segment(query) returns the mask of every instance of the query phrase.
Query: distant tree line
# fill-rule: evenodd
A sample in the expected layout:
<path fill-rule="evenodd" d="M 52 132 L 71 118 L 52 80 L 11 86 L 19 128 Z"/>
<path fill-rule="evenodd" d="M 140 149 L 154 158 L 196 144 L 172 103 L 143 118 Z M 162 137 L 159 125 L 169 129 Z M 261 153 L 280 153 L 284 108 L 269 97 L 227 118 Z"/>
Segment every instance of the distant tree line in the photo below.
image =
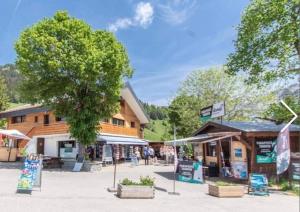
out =
<path fill-rule="evenodd" d="M 152 120 L 163 120 L 167 119 L 168 115 L 168 107 L 164 106 L 157 106 L 152 104 L 141 102 L 145 110 L 145 111 Z"/>

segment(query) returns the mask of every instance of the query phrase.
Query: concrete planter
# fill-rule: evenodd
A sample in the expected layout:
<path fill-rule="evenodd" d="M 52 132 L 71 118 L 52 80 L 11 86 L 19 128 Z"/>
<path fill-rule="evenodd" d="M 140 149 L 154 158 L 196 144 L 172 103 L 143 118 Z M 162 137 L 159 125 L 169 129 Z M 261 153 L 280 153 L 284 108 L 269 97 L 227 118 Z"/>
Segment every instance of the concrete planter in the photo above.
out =
<path fill-rule="evenodd" d="M 236 185 L 225 186 L 221 186 L 213 185 L 209 184 L 209 194 L 213 196 L 220 197 L 242 197 L 244 194 L 244 186 Z"/>
<path fill-rule="evenodd" d="M 82 170 L 84 171 L 88 171 L 89 173 L 89 171 L 93 172 L 97 171 L 101 171 L 102 165 L 102 163 L 101 162 L 93 161 L 94 162 L 88 161 L 84 161 L 83 167 Z"/>
<path fill-rule="evenodd" d="M 154 198 L 155 195 L 153 186 L 148 186 L 130 185 L 126 185 L 118 184 L 117 195 L 119 198 L 130 199 L 150 199 Z"/>

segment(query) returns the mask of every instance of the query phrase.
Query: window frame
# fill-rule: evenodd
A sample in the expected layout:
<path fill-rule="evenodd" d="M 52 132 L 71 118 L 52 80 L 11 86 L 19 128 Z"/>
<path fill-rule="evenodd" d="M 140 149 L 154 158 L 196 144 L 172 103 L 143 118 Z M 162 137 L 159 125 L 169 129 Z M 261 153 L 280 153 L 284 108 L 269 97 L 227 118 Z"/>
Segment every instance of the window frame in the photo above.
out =
<path fill-rule="evenodd" d="M 124 127 L 125 125 L 125 120 L 116 118 L 112 118 L 112 124 L 116 126 L 119 126 Z M 116 120 L 116 124 L 115 122 Z"/>

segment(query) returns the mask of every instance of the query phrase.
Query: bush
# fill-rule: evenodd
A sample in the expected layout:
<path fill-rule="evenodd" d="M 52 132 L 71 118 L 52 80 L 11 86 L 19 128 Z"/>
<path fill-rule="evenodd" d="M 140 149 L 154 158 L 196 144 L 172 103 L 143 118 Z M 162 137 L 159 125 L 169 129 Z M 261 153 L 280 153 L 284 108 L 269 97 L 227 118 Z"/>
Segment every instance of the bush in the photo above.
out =
<path fill-rule="evenodd" d="M 152 178 L 148 176 L 144 177 L 140 177 L 140 182 L 135 182 L 131 180 L 129 180 L 128 178 L 122 179 L 124 180 L 120 183 L 123 185 L 134 185 L 149 186 L 153 186 L 154 184 L 154 178 Z"/>
<path fill-rule="evenodd" d="M 215 184 L 217 186 L 232 186 L 236 184 L 234 184 L 229 182 L 221 181 L 216 181 Z"/>

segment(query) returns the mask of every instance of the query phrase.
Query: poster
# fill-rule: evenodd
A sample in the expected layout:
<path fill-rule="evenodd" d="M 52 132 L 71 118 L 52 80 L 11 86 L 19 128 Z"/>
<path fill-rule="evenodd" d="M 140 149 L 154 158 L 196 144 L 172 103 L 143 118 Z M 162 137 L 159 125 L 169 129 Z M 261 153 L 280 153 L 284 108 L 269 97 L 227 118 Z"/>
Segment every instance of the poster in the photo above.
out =
<path fill-rule="evenodd" d="M 203 173 L 202 164 L 201 162 L 185 161 L 179 161 L 178 164 L 178 174 L 179 172 L 178 180 L 180 181 L 194 183 L 203 183 Z"/>
<path fill-rule="evenodd" d="M 292 180 L 295 180 L 300 181 L 300 157 L 291 157 L 291 161 L 289 171 L 289 175 Z"/>
<path fill-rule="evenodd" d="M 257 141 L 255 142 L 256 148 L 256 162 L 260 164 L 266 163 L 265 164 L 271 163 L 275 163 L 276 161 L 276 140 L 266 140 L 264 141 Z"/>
<path fill-rule="evenodd" d="M 38 179 L 40 175 L 41 168 L 38 168 L 42 165 L 41 164 L 39 160 L 30 160 L 26 159 L 24 163 L 24 167 L 21 171 L 21 174 L 18 181 L 17 189 L 19 192 L 22 191 L 32 191 L 32 187 L 35 185 L 39 185 L 40 184 L 40 180 Z"/>
<path fill-rule="evenodd" d="M 248 179 L 247 162 L 236 161 L 232 161 L 234 162 L 231 162 L 232 171 L 233 175 L 234 178 L 241 179 Z"/>

